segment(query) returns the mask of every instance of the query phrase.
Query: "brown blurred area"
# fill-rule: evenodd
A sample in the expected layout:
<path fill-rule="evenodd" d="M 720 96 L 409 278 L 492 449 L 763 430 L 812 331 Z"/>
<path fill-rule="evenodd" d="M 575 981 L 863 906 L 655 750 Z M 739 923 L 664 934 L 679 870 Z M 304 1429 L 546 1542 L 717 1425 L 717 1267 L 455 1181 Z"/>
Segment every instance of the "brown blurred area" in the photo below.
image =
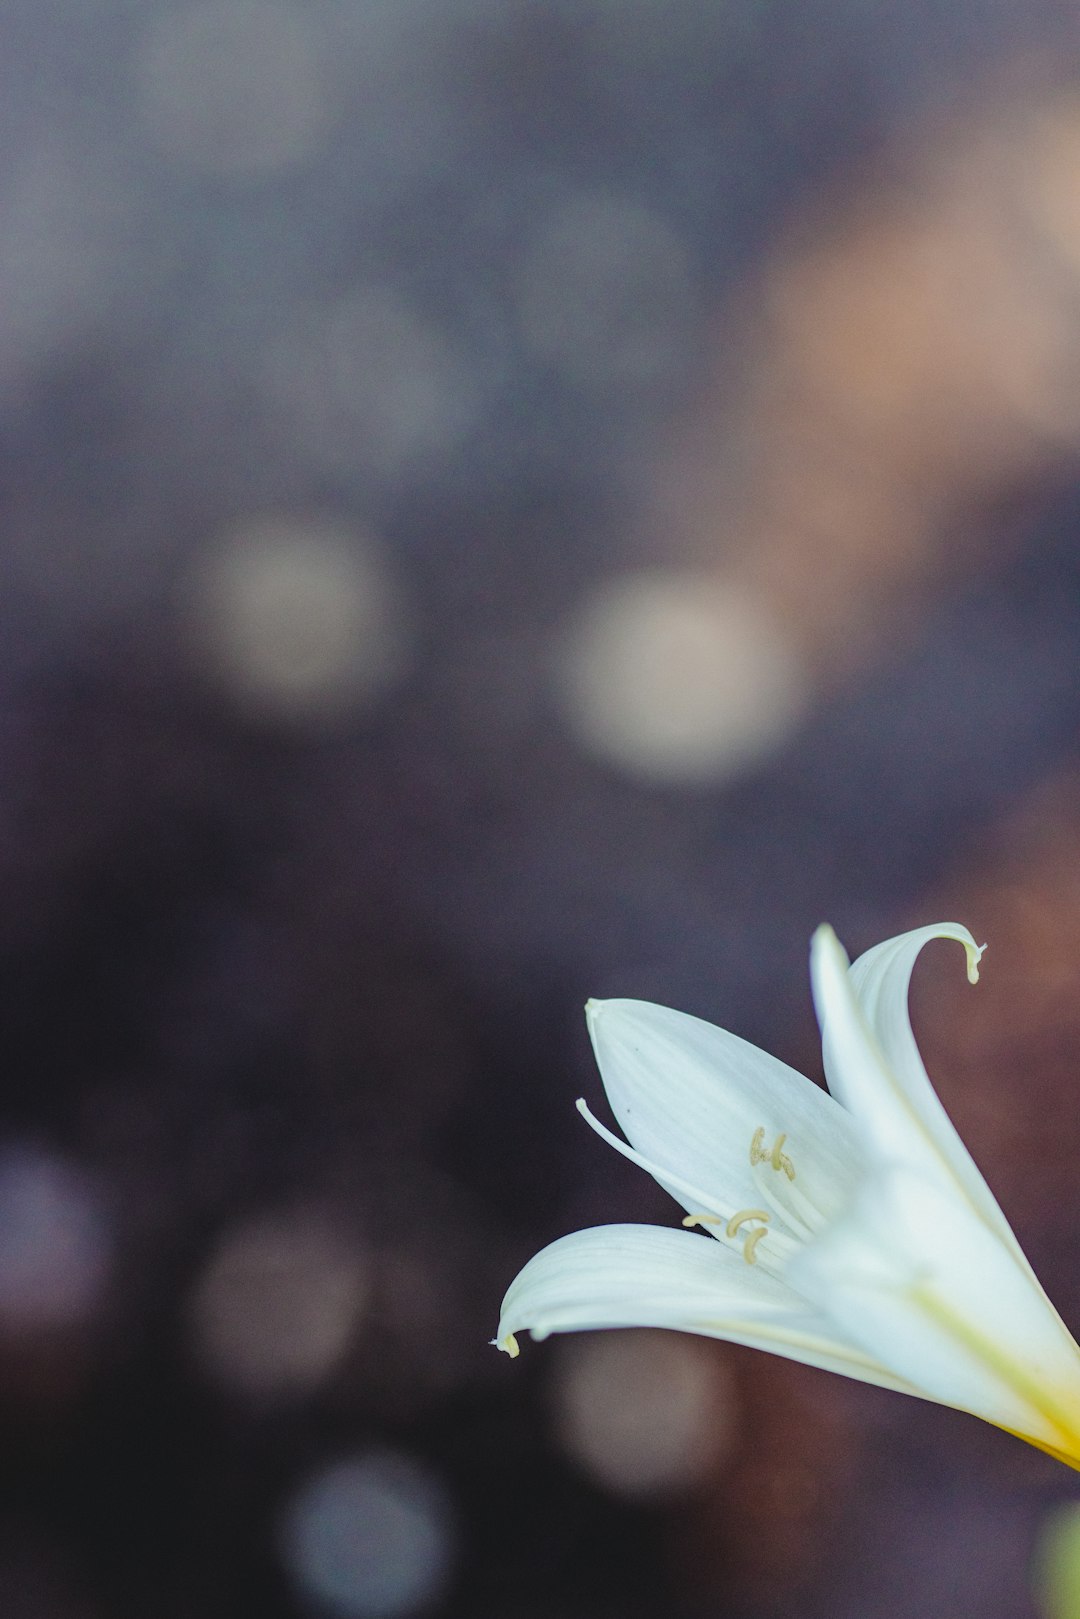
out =
<path fill-rule="evenodd" d="M 1043 1521 L 1076 1490 L 1063 1468 L 970 1419 L 715 1342 L 640 1331 L 529 1344 L 513 1366 L 488 1346 L 506 1283 L 539 1245 L 582 1224 L 677 1217 L 657 1188 L 582 1130 L 573 1098 L 600 1094 L 579 1009 L 588 994 L 650 997 L 718 1021 L 821 1079 L 805 966 L 810 931 L 828 918 L 853 954 L 903 927 L 955 917 L 990 945 L 974 991 L 944 944 L 918 965 L 913 1022 L 938 1089 L 1070 1327 L 1080 1330 L 1080 680 L 1080 32 L 1069 7 L 808 5 L 588 0 L 505 8 L 485 0 L 163 0 L 11 1 L 0 23 L 0 995 L 0 1614 L 16 1619 L 424 1619 L 770 1619 L 1012 1619 L 1037 1613 L 1026 1570 Z"/>
<path fill-rule="evenodd" d="M 1053 63 L 1036 61 L 969 90 L 963 111 L 948 105 L 803 205 L 715 316 L 715 406 L 698 402 L 658 468 L 657 489 L 679 546 L 761 593 L 821 680 L 852 679 L 860 665 L 892 652 L 917 630 L 920 611 L 944 585 L 1005 561 L 984 525 L 986 516 L 1034 484 L 1070 475 L 1078 450 L 1077 197 L 1080 109 L 1075 88 Z"/>

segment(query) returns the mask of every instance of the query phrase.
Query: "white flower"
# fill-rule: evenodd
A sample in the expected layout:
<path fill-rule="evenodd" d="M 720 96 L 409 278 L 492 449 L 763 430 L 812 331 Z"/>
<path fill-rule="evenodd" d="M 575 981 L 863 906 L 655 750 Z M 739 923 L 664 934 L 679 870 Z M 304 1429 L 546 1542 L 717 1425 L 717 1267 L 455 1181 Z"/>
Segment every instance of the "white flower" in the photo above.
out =
<path fill-rule="evenodd" d="M 551 1244 L 527 1264 L 505 1294 L 496 1344 L 515 1356 L 516 1334 L 646 1325 L 678 1329 L 738 1342 L 971 1412 L 1080 1467 L 1080 1351 L 1039 1284 L 1011 1229 L 932 1089 L 912 1035 L 906 1006 L 911 969 L 924 944 L 938 936 L 963 943 L 972 984 L 982 951 L 959 924 L 943 924 L 910 932 L 873 948 L 851 966 L 831 928 L 818 929 L 811 951 L 811 973 L 830 1095 L 773 1057 L 721 1029 L 667 1008 L 629 1000 L 588 1004 L 588 1025 L 609 1101 L 630 1147 L 578 1106 L 598 1134 L 647 1171 L 687 1209 L 686 1230 L 618 1224 L 575 1232 Z"/>

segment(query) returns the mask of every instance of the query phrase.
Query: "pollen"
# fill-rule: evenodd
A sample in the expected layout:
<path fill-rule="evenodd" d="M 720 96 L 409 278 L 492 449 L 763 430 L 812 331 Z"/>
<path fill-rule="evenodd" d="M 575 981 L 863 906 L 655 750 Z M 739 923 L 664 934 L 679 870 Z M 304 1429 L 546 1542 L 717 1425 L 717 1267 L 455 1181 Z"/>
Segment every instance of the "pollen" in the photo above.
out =
<path fill-rule="evenodd" d="M 740 1211 L 727 1221 L 725 1229 L 727 1237 L 734 1238 L 745 1223 L 752 1220 L 756 1220 L 768 1223 L 770 1216 L 768 1211 L 751 1208 Z"/>
<path fill-rule="evenodd" d="M 743 1243 L 743 1256 L 746 1262 L 751 1265 L 756 1263 L 756 1247 L 767 1232 L 770 1215 L 766 1210 L 750 1208 L 738 1212 L 727 1221 L 724 1233 L 731 1238 L 737 1237 L 743 1226 L 752 1221 L 763 1222 L 746 1234 Z"/>
<path fill-rule="evenodd" d="M 766 1162 L 777 1172 L 783 1172 L 790 1181 L 795 1181 L 796 1174 L 792 1160 L 782 1149 L 787 1137 L 786 1132 L 779 1133 L 771 1149 L 764 1148 L 765 1126 L 760 1126 L 755 1130 L 750 1147 L 750 1162 L 753 1167 Z"/>
<path fill-rule="evenodd" d="M 752 1265 L 756 1263 L 756 1246 L 766 1234 L 767 1230 L 766 1226 L 760 1226 L 748 1235 L 744 1244 L 743 1255 L 747 1264 Z"/>
<path fill-rule="evenodd" d="M 743 1227 L 750 1222 L 757 1221 L 762 1223 L 743 1237 L 743 1255 L 748 1264 L 756 1263 L 756 1246 L 767 1233 L 770 1214 L 766 1209 L 748 1208 L 738 1212 L 725 1221 L 723 1216 L 705 1213 L 688 1214 L 682 1221 L 682 1225 L 688 1228 L 701 1225 L 722 1225 L 726 1236 L 733 1239 L 738 1238 Z"/>

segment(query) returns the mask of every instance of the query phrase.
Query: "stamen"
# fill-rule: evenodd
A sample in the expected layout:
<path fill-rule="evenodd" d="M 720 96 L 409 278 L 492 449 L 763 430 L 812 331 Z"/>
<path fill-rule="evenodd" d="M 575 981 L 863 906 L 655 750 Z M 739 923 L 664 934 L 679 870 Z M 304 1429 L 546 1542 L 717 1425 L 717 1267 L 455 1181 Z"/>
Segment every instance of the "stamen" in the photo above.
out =
<path fill-rule="evenodd" d="M 740 1211 L 731 1217 L 727 1222 L 725 1229 L 727 1237 L 735 1237 L 742 1225 L 751 1220 L 759 1220 L 767 1224 L 771 1217 L 768 1211 L 753 1208 Z"/>
<path fill-rule="evenodd" d="M 785 1226 L 801 1241 L 809 1240 L 822 1226 L 822 1217 L 795 1183 L 796 1174 L 792 1159 L 782 1150 L 787 1134 L 780 1133 L 771 1149 L 764 1147 L 765 1127 L 760 1125 L 755 1131 L 750 1144 L 750 1162 L 755 1172 L 755 1181 L 764 1201 Z M 773 1174 L 763 1173 L 763 1169 L 782 1172 L 789 1185 L 778 1184 Z"/>
<path fill-rule="evenodd" d="M 786 1133 L 781 1133 L 774 1144 L 770 1156 L 770 1161 L 773 1168 L 784 1173 L 791 1182 L 795 1180 L 795 1171 L 791 1159 L 781 1151 L 783 1143 L 786 1139 Z"/>
<path fill-rule="evenodd" d="M 738 1212 L 729 1219 L 725 1228 L 726 1235 L 730 1238 L 735 1238 L 743 1226 L 751 1221 L 763 1222 L 745 1236 L 743 1246 L 743 1256 L 747 1264 L 756 1264 L 756 1248 L 758 1244 L 767 1233 L 770 1216 L 768 1211 L 754 1208 L 750 1208 Z"/>
<path fill-rule="evenodd" d="M 779 1134 L 770 1151 L 763 1147 L 765 1135 L 765 1126 L 760 1126 L 755 1130 L 750 1147 L 750 1162 L 752 1167 L 767 1162 L 777 1172 L 782 1171 L 791 1182 L 795 1180 L 795 1170 L 791 1158 L 781 1150 L 787 1138 L 786 1132 Z"/>
<path fill-rule="evenodd" d="M 579 1112 L 595 1132 L 612 1147 L 630 1161 L 643 1169 L 655 1179 L 665 1185 L 678 1190 L 692 1202 L 706 1208 L 715 1203 L 714 1199 L 676 1174 L 661 1167 L 637 1152 L 608 1129 L 591 1113 L 584 1099 L 577 1099 L 576 1106 Z"/>
<path fill-rule="evenodd" d="M 805 1205 L 814 1222 L 806 1221 L 804 1234 L 792 1237 L 767 1225 L 771 1217 L 769 1209 L 749 1209 L 740 1211 L 729 1219 L 710 1210 L 717 1201 L 674 1172 L 661 1167 L 638 1152 L 596 1119 L 582 1098 L 575 1103 L 583 1118 L 600 1137 L 622 1155 L 692 1205 L 698 1205 L 701 1211 L 688 1214 L 682 1222 L 684 1227 L 723 1225 L 727 1237 L 736 1239 L 750 1220 L 763 1222 L 742 1237 L 744 1258 L 749 1265 L 757 1262 L 756 1248 L 766 1234 L 771 1236 L 770 1255 L 775 1262 L 781 1262 L 796 1251 L 822 1222 L 795 1186 L 784 1194 Z M 751 1147 L 751 1165 L 766 1165 L 785 1174 L 789 1181 L 794 1181 L 794 1168 L 782 1148 L 787 1136 L 780 1134 L 773 1148 L 766 1151 L 763 1146 L 766 1129 L 762 1126 L 755 1132 Z M 778 1202 L 770 1184 L 775 1185 L 770 1175 L 756 1177 L 763 1198 L 785 1226 L 802 1224 L 798 1216 Z"/>
<path fill-rule="evenodd" d="M 744 1244 L 743 1255 L 746 1262 L 751 1265 L 756 1264 L 756 1246 L 766 1234 L 768 1229 L 762 1225 L 749 1234 Z"/>

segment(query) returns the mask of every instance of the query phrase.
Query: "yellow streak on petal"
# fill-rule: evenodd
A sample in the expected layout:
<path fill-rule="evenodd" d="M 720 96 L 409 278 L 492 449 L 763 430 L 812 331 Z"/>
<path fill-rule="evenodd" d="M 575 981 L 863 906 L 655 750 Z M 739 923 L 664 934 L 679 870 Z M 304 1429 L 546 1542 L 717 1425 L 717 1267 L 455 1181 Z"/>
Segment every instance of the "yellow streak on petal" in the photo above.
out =
<path fill-rule="evenodd" d="M 1001 1353 L 997 1345 L 978 1331 L 932 1289 L 924 1284 L 918 1284 L 910 1291 L 912 1300 L 1023 1399 L 1055 1430 L 1062 1442 L 1060 1447 L 999 1423 L 994 1424 L 1080 1470 L 1080 1424 L 1077 1417 L 1063 1406 L 1016 1361 Z M 1078 1364 L 1078 1384 L 1080 1384 L 1080 1364 Z"/>

